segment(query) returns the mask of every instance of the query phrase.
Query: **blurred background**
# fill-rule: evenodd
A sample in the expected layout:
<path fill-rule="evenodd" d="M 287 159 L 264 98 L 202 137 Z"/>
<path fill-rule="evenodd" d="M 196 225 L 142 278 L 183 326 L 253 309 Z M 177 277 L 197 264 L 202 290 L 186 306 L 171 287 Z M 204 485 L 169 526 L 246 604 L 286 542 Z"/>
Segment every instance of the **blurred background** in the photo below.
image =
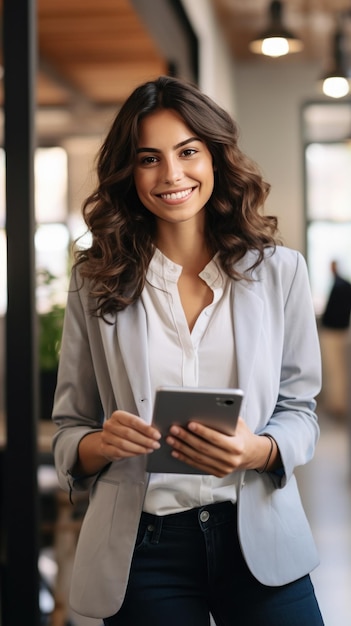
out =
<path fill-rule="evenodd" d="M 307 260 L 316 317 L 320 331 L 325 372 L 341 370 L 336 383 L 327 377 L 318 401 L 322 433 L 315 461 L 298 473 L 303 499 L 321 553 L 321 565 L 312 576 L 327 626 L 349 626 L 351 613 L 350 452 L 350 399 L 351 344 L 348 326 L 336 348 L 334 329 L 324 330 L 323 315 L 334 281 L 330 263 L 336 260 L 340 276 L 351 281 L 351 1 L 345 0 L 107 0 L 19 0 L 1 0 L 2 46 L 0 53 L 0 369 L 1 621 L 2 626 L 32 625 L 91 626 L 97 622 L 73 614 L 66 603 L 72 558 L 86 502 L 84 498 L 73 506 L 58 488 L 51 455 L 52 426 L 50 419 L 73 242 L 78 236 L 80 247 L 89 243 L 81 216 L 81 203 L 94 187 L 94 159 L 110 123 L 125 98 L 140 83 L 166 73 L 191 80 L 233 115 L 240 127 L 240 147 L 257 162 L 272 187 L 266 212 L 277 215 L 284 244 L 301 251 Z M 269 48 L 271 34 L 283 48 Z M 31 606 L 20 600 L 27 597 Z"/>

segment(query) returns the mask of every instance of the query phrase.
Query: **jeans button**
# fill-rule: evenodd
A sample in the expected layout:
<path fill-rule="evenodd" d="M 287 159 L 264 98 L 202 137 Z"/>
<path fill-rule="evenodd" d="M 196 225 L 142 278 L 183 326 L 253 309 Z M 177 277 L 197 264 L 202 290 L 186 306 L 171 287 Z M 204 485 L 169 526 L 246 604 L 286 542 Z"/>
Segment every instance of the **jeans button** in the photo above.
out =
<path fill-rule="evenodd" d="M 205 510 L 200 513 L 200 518 L 201 522 L 207 522 L 210 516 L 209 512 L 206 510 Z"/>

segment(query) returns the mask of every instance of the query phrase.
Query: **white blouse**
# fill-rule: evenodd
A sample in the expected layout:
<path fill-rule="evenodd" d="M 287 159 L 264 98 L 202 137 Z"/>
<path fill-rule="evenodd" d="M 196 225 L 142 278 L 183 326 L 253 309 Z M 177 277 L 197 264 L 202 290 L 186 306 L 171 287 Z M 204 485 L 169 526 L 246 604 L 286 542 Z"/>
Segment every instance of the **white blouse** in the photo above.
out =
<path fill-rule="evenodd" d="M 159 386 L 221 387 L 237 387 L 236 362 L 234 339 L 234 323 L 231 302 L 231 290 L 235 287 L 234 283 L 222 270 L 215 256 L 206 266 L 199 275 L 213 291 L 213 302 L 203 309 L 190 333 L 178 291 L 177 282 L 182 270 L 181 266 L 171 261 L 157 249 L 148 268 L 146 284 L 141 297 L 147 316 L 149 361 L 152 393 Z M 227 500 L 236 501 L 237 480 L 234 472 L 222 479 L 207 475 L 163 474 L 151 473 L 143 510 L 158 515 L 164 515 L 219 501 Z"/>

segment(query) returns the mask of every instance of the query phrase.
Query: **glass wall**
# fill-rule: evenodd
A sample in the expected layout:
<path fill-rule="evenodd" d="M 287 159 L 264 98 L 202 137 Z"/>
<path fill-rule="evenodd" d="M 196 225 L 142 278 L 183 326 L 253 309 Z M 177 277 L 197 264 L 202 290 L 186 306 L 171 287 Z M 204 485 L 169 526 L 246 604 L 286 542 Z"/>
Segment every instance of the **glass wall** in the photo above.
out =
<path fill-rule="evenodd" d="M 333 278 L 330 269 L 331 260 L 336 260 L 340 274 L 351 280 L 351 109 L 351 103 L 316 103 L 305 105 L 303 113 L 305 184 L 307 255 L 312 291 L 316 314 L 320 315 L 323 311 Z"/>
<path fill-rule="evenodd" d="M 38 275 L 46 272 L 61 283 L 60 289 L 56 290 L 61 292 L 67 289 L 68 254 L 70 235 L 67 219 L 68 212 L 67 199 L 67 153 L 62 147 L 51 147 L 49 148 L 37 148 L 35 156 L 35 211 L 37 226 L 35 238 L 36 264 Z M 0 315 L 3 316 L 6 312 L 6 277 L 7 273 L 6 266 L 5 198 L 5 159 L 4 150 L 0 148 Z M 51 289 L 43 288 L 39 278 L 38 297 L 38 311 L 48 310 Z"/>

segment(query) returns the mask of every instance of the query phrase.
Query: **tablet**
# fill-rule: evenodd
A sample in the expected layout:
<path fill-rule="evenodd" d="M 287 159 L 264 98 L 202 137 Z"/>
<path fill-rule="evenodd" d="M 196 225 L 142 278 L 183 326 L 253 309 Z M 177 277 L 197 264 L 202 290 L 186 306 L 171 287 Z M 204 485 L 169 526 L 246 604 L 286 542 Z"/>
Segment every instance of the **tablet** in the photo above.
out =
<path fill-rule="evenodd" d="M 171 453 L 172 449 L 165 441 L 165 437 L 169 434 L 170 425 L 177 424 L 185 427 L 189 421 L 197 421 L 219 431 L 229 435 L 234 435 L 243 396 L 242 390 L 233 388 L 203 388 L 181 387 L 159 387 L 156 392 L 153 416 L 153 424 L 160 430 L 162 437 L 160 441 L 161 447 L 148 455 L 147 462 L 147 472 L 170 473 L 202 474 L 206 473 L 172 457 Z"/>

